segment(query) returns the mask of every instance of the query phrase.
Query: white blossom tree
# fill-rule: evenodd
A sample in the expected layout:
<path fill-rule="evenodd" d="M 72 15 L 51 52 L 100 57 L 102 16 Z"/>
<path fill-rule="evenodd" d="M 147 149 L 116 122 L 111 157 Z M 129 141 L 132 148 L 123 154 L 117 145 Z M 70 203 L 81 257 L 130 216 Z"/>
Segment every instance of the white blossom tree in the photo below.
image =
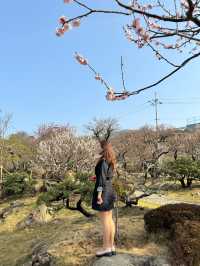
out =
<path fill-rule="evenodd" d="M 96 150 L 96 141 L 92 137 L 84 136 L 78 136 L 73 128 L 69 126 L 46 125 L 39 128 L 38 133 L 38 160 L 40 164 L 46 172 L 47 177 L 63 178 L 65 174 L 68 170 L 79 171 L 91 171 L 94 164 L 94 158 Z"/>
<path fill-rule="evenodd" d="M 7 160 L 8 147 L 7 143 L 5 139 L 6 138 L 6 134 L 8 130 L 11 121 L 12 115 L 10 114 L 3 114 L 3 112 L 0 116 L 0 183 L 2 183 L 3 173 L 3 169 L 4 171 L 5 164 Z M 2 112 L 0 109 L 0 113 Z"/>

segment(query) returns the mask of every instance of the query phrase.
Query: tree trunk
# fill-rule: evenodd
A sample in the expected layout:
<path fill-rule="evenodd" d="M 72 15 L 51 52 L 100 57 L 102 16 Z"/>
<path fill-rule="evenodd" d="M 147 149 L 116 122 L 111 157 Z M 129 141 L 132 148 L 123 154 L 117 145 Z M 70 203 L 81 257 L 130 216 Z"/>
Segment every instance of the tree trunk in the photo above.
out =
<path fill-rule="evenodd" d="M 148 193 L 145 193 L 141 195 L 133 198 L 127 198 L 129 197 L 125 198 L 125 205 L 126 203 L 125 208 L 128 207 L 132 207 L 132 205 L 138 205 L 138 201 L 143 198 L 146 197 L 150 196 L 152 194 Z"/>
<path fill-rule="evenodd" d="M 88 218 L 92 217 L 94 215 L 88 212 L 83 208 L 81 204 L 82 204 L 82 200 L 81 199 L 77 202 L 76 207 L 71 207 L 69 204 L 69 198 L 67 199 L 63 199 L 64 206 L 69 209 L 72 210 L 80 211 L 82 214 Z M 66 204 L 64 203 L 65 201 L 66 203 Z"/>
<path fill-rule="evenodd" d="M 179 180 L 181 182 L 182 188 L 186 188 L 186 183 L 185 185 L 184 177 Z"/>
<path fill-rule="evenodd" d="M 190 188 L 192 184 L 192 178 L 187 178 L 187 187 Z"/>
<path fill-rule="evenodd" d="M 178 154 L 178 150 L 175 150 L 174 155 L 174 159 L 177 160 Z"/>
<path fill-rule="evenodd" d="M 81 206 L 82 202 L 81 198 L 77 203 L 77 210 L 79 210 L 84 216 L 89 217 L 87 218 L 94 216 L 92 214 L 88 212 Z"/>
<path fill-rule="evenodd" d="M 195 161 L 196 161 L 196 158 L 194 154 L 192 154 L 192 160 Z"/>

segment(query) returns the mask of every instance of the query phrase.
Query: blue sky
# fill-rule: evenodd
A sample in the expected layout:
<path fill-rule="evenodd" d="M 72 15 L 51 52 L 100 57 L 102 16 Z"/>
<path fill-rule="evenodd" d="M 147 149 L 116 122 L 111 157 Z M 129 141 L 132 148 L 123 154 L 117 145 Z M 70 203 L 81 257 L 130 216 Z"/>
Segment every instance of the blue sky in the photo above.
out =
<path fill-rule="evenodd" d="M 84 126 L 95 117 L 100 118 L 112 117 L 118 118 L 122 128 L 137 128 L 145 124 L 154 124 L 154 110 L 150 105 L 144 104 L 154 96 L 155 88 L 124 101 L 112 102 L 106 101 L 104 88 L 96 81 L 91 73 L 83 66 L 76 63 L 73 56 L 74 52 L 77 51 L 86 56 L 92 64 L 116 90 L 121 90 L 120 55 L 124 58 L 127 88 L 131 91 L 154 81 L 170 70 L 164 63 L 157 62 L 149 49 L 138 49 L 131 43 L 126 40 L 123 33 L 122 26 L 130 22 L 131 18 L 100 14 L 84 19 L 80 28 L 74 29 L 67 33 L 62 39 L 55 36 L 55 29 L 58 25 L 57 20 L 60 15 L 71 17 L 81 11 L 73 5 L 64 5 L 62 0 L 46 1 L 28 1 L 22 0 L 20 1 L 2 1 L 1 6 L 1 13 L 0 17 L 1 29 L 0 56 L 1 60 L 0 69 L 1 76 L 0 81 L 0 88 L 1 92 L 0 105 L 1 111 L 13 114 L 12 123 L 10 131 L 24 130 L 32 134 L 40 124 L 53 122 L 58 123 L 69 123 L 77 128 L 79 132 L 84 132 Z M 160 122 L 170 125 L 182 126 L 186 123 L 186 119 L 195 116 L 200 116 L 199 104 L 200 100 L 200 92 L 199 88 L 200 80 L 200 62 L 196 60 L 165 82 L 156 88 L 157 93 L 163 102 L 168 102 L 168 98 L 184 102 L 180 104 L 164 104 L 159 106 L 159 114 Z M 112 0 L 88 0 L 84 2 L 91 5 L 112 7 Z M 177 56 L 173 55 L 175 62 Z"/>

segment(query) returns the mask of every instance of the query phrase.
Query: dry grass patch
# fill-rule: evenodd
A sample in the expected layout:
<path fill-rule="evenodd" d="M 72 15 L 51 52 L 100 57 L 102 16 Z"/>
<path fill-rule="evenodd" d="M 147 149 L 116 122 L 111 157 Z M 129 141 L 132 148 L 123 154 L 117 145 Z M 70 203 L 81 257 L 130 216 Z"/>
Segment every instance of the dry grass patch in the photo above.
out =
<path fill-rule="evenodd" d="M 79 266 L 88 265 L 94 258 L 96 250 L 102 245 L 102 228 L 97 215 L 89 219 L 85 217 L 79 212 L 62 209 L 56 213 L 54 219 L 46 224 L 18 230 L 15 229 L 15 225 L 35 208 L 35 198 L 29 198 L 22 200 L 25 204 L 18 212 L 14 212 L 7 218 L 2 226 L 0 233 L 0 256 L 1 266 L 19 266 L 29 259 L 36 244 L 43 242 L 48 246 L 48 252 L 56 258 L 57 264 L 59 266 Z M 146 210 L 136 206 L 131 208 L 119 208 L 119 233 L 120 239 L 117 247 L 119 252 L 142 255 L 158 255 L 162 254 L 164 248 L 154 243 L 147 238 L 144 228 L 144 224 L 143 217 Z"/>

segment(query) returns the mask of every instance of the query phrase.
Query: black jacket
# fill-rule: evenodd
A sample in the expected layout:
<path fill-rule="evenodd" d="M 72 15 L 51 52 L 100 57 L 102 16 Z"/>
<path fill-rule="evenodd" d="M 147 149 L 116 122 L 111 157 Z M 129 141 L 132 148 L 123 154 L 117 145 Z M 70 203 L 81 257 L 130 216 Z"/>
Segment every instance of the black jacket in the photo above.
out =
<path fill-rule="evenodd" d="M 106 180 L 111 180 L 113 176 L 113 172 L 112 168 L 105 159 L 101 159 L 97 164 L 95 168 L 96 182 L 95 186 L 96 186 L 97 191 L 103 191 L 106 183 Z"/>

